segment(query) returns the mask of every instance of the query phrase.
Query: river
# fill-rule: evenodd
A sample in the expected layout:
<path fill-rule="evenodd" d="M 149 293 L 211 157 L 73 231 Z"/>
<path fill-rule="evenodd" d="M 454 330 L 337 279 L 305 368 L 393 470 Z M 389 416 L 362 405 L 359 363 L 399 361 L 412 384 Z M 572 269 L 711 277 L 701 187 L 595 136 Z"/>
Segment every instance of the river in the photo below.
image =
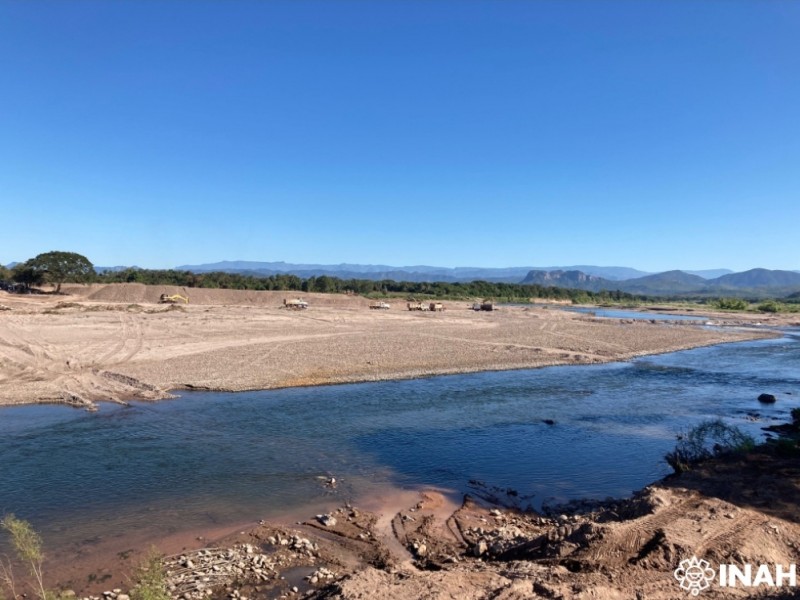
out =
<path fill-rule="evenodd" d="M 546 501 L 588 497 L 624 496 L 670 472 L 662 456 L 674 446 L 676 434 L 707 418 L 721 417 L 759 437 L 765 425 L 787 419 L 790 409 L 800 405 L 800 331 L 787 331 L 783 338 L 728 344 L 641 358 L 628 362 L 434 377 L 425 379 L 240 393 L 182 393 L 179 399 L 151 404 L 105 405 L 95 414 L 57 406 L 12 407 L 0 410 L 0 512 L 12 512 L 31 521 L 51 545 L 91 543 L 103 536 L 123 536 L 132 531 L 151 532 L 153 538 L 172 532 L 247 522 L 298 512 L 346 500 L 357 501 L 392 490 L 434 486 L 459 495 L 470 490 L 470 480 L 516 491 L 535 507 Z M 775 405 L 760 405 L 755 398 L 764 391 L 779 397 Z M 332 475 L 340 482 L 335 492 L 325 488 L 323 479 Z"/>

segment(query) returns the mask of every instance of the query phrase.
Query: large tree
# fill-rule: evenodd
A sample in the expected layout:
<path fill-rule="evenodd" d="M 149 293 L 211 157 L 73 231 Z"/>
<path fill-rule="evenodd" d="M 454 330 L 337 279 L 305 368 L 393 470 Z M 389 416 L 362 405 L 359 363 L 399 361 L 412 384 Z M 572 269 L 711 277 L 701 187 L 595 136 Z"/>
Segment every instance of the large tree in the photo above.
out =
<path fill-rule="evenodd" d="M 85 256 L 72 252 L 53 251 L 41 254 L 26 262 L 25 265 L 37 273 L 41 273 L 48 282 L 57 284 L 55 293 L 60 293 L 62 283 L 67 281 L 76 282 L 85 282 L 96 275 L 92 264 Z"/>

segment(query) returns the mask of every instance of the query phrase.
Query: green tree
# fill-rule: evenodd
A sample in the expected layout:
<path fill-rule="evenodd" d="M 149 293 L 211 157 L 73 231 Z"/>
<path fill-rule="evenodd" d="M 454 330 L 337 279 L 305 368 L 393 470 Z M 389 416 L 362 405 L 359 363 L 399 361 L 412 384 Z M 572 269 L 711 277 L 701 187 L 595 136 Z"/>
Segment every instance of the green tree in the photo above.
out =
<path fill-rule="evenodd" d="M 30 289 L 32 286 L 41 285 L 44 281 L 44 274 L 36 270 L 30 265 L 30 261 L 15 265 L 11 273 L 11 277 L 13 281 L 23 284 L 26 289 Z"/>
<path fill-rule="evenodd" d="M 85 256 L 72 252 L 53 251 L 41 254 L 25 263 L 30 267 L 44 276 L 46 281 L 57 284 L 55 293 L 60 293 L 62 283 L 69 281 L 81 283 L 86 282 L 96 275 L 92 264 Z"/>

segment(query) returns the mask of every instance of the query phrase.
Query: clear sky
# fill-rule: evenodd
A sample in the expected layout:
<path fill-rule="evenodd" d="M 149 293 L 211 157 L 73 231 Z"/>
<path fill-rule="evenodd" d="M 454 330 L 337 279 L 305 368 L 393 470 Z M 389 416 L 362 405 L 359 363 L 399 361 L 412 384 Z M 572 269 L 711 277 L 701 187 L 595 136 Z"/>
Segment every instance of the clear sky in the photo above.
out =
<path fill-rule="evenodd" d="M 439 266 L 626 265 L 649 271 L 716 267 L 800 269 L 800 1 L 470 1 L 155 1 L 0 1 L 0 264 L 52 250 L 77 251 L 99 265 L 171 266 L 228 259 L 324 263 L 430 264 Z"/>

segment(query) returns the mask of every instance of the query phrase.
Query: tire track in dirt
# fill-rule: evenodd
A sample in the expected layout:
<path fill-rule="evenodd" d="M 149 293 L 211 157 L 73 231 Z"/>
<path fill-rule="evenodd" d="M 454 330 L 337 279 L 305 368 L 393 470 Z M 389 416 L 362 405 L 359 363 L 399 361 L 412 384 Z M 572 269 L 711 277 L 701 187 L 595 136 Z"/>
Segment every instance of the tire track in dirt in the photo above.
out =
<path fill-rule="evenodd" d="M 616 524 L 604 537 L 587 555 L 588 560 L 610 564 L 614 561 L 618 564 L 623 564 L 628 562 L 639 554 L 644 546 L 656 536 L 658 532 L 669 525 L 675 529 L 675 523 L 683 519 L 690 512 L 687 506 L 688 502 L 684 500 L 676 504 L 666 507 L 656 508 L 654 512 L 629 521 Z"/>
<path fill-rule="evenodd" d="M 709 537 L 706 537 L 702 543 L 698 548 L 698 552 L 706 553 L 711 549 L 717 549 L 730 548 L 738 545 L 742 541 L 742 537 L 759 528 L 762 528 L 769 523 L 769 519 L 759 515 L 745 513 L 741 513 L 728 522 L 728 526 L 722 528 L 722 530 Z"/>
<path fill-rule="evenodd" d="M 106 365 L 110 367 L 122 365 L 128 362 L 142 349 L 144 337 L 142 324 L 140 320 L 135 319 L 129 315 L 119 315 L 120 329 L 119 340 L 113 348 L 94 363 L 99 366 Z"/>
<path fill-rule="evenodd" d="M 0 334 L 0 383 L 7 385 L 25 383 L 35 385 L 39 391 L 39 399 L 49 402 L 61 401 L 71 405 L 92 408 L 96 399 L 120 402 L 122 396 L 152 397 L 163 397 L 165 393 L 135 379 L 104 370 L 100 370 L 100 366 L 111 367 L 127 363 L 139 352 L 143 343 L 142 325 L 134 320 L 131 315 L 120 315 L 118 327 L 101 340 L 83 346 L 76 352 L 70 351 L 67 345 L 59 346 L 43 338 L 33 325 L 18 317 L 6 320 Z M 99 359 L 91 360 L 92 353 L 112 337 L 117 341 Z M 14 391 L 13 387 L 5 392 L 13 397 Z M 84 363 L 81 359 L 87 357 L 91 359 Z"/>

